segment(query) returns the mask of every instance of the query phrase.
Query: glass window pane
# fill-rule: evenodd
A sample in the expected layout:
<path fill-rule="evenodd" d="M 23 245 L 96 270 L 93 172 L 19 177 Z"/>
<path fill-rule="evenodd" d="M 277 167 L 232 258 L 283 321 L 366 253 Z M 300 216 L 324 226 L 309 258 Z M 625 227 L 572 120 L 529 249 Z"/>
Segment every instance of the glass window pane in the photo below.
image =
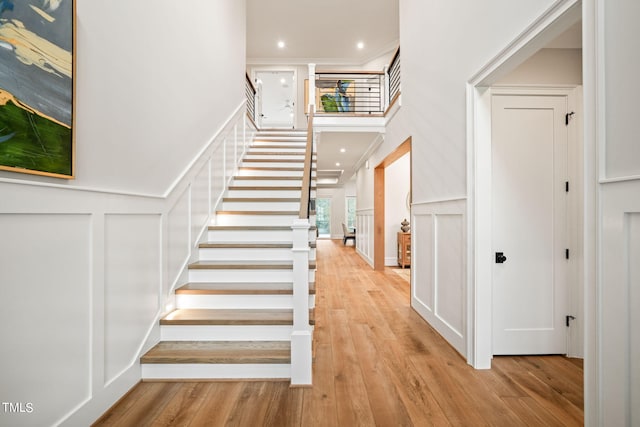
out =
<path fill-rule="evenodd" d="M 331 213 L 331 200 L 327 198 L 316 198 L 316 224 L 318 229 L 318 233 L 320 237 L 330 237 L 331 233 L 330 221 Z"/>

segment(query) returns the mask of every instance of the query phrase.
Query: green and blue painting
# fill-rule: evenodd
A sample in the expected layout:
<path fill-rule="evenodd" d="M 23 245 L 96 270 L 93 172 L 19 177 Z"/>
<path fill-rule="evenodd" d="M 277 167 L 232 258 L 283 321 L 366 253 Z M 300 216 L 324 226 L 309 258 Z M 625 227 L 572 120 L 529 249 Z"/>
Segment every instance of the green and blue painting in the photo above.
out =
<path fill-rule="evenodd" d="M 0 169 L 68 178 L 73 177 L 73 139 L 72 135 L 73 99 L 73 0 L 0 0 Z"/>

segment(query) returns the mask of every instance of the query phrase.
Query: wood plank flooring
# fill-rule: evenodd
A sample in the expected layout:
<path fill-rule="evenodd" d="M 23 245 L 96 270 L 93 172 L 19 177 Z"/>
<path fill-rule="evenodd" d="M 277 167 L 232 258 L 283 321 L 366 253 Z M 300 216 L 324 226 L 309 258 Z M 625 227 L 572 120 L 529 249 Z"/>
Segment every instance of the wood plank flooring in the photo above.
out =
<path fill-rule="evenodd" d="M 351 246 L 344 247 L 341 241 L 318 241 L 318 258 L 314 374 L 312 388 L 290 388 L 288 382 L 145 382 L 138 385 L 94 425 L 99 426 L 379 426 L 583 426 L 583 373 L 581 361 L 557 356 L 496 357 L 491 370 L 476 371 L 409 307 L 409 283 L 392 271 L 376 272 L 363 262 Z"/>

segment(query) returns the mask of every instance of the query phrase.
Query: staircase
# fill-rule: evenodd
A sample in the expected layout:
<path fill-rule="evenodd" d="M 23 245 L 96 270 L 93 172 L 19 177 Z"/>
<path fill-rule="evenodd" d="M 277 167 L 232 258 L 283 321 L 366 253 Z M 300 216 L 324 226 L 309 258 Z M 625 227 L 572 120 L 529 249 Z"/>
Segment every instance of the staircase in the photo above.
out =
<path fill-rule="evenodd" d="M 299 215 L 304 158 L 307 137 L 306 132 L 273 131 L 258 133 L 230 185 L 215 215 L 215 225 L 209 226 L 207 240 L 199 246 L 198 261 L 189 265 L 188 282 L 176 290 L 176 309 L 160 319 L 161 341 L 141 357 L 142 379 L 279 379 L 292 377 L 292 349 L 294 289 L 294 233 L 292 226 Z M 305 231 L 309 245 L 308 282 L 309 331 L 313 322 L 313 309 L 315 301 L 315 229 L 312 216 L 310 230 Z M 315 191 L 315 174 L 314 170 L 311 197 Z"/>

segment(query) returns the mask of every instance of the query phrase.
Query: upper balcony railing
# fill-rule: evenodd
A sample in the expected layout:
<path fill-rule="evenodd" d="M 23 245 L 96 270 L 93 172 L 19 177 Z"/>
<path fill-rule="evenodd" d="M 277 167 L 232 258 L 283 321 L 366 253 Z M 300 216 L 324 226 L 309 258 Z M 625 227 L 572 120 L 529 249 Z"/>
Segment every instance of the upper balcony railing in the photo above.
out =
<path fill-rule="evenodd" d="M 384 110 L 384 72 L 359 72 L 327 71 L 316 73 L 315 84 L 316 110 L 316 114 L 382 114 Z"/>
<path fill-rule="evenodd" d="M 388 89 L 388 93 L 389 105 L 392 105 L 400 94 L 401 90 L 401 68 L 400 53 L 400 49 L 398 48 L 389 66 L 387 71 Z"/>
<path fill-rule="evenodd" d="M 315 71 L 315 64 L 310 64 L 309 69 L 310 82 L 305 93 L 305 105 L 314 104 L 316 115 L 361 116 L 382 116 L 397 100 L 401 91 L 400 58 L 400 51 L 398 47 L 390 64 L 381 71 Z"/>

